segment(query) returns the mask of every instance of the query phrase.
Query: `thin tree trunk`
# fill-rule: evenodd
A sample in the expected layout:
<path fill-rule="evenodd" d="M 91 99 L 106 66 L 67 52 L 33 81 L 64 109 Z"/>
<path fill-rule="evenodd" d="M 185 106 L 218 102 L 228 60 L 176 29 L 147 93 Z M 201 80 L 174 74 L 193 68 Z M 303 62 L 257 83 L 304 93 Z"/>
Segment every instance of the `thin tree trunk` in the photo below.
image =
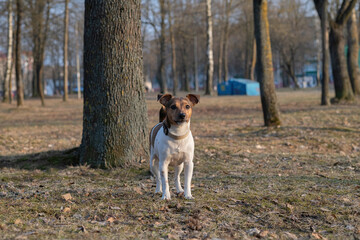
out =
<path fill-rule="evenodd" d="M 281 124 L 279 111 L 275 89 L 273 73 L 272 56 L 271 50 L 269 28 L 269 24 L 267 14 L 267 7 L 268 5 L 267 0 L 253 0 L 254 18 L 254 29 L 256 41 L 257 51 L 257 77 L 259 81 L 260 85 L 260 89 L 262 106 L 265 126 L 275 126 Z"/>
<path fill-rule="evenodd" d="M 80 57 L 79 48 L 78 31 L 78 23 L 76 23 L 75 32 L 76 50 L 76 67 L 77 85 L 77 95 L 78 99 L 81 99 L 81 83 L 80 66 Z"/>
<path fill-rule="evenodd" d="M 223 81 L 222 71 L 223 67 L 223 47 L 224 35 L 224 31 L 220 30 L 220 34 L 219 48 L 218 65 L 218 83 L 224 82 Z"/>
<path fill-rule="evenodd" d="M 64 70 L 64 90 L 63 101 L 68 101 L 68 36 L 69 18 L 69 11 L 68 6 L 69 0 L 65 0 L 65 7 L 64 26 L 64 46 L 63 51 L 64 56 L 63 60 Z"/>
<path fill-rule="evenodd" d="M 255 80 L 255 72 L 256 58 L 257 54 L 256 49 L 256 40 L 254 37 L 253 41 L 252 54 L 252 58 L 250 70 L 250 78 L 251 80 Z"/>
<path fill-rule="evenodd" d="M 160 44 L 160 60 L 158 70 L 159 84 L 160 82 L 161 92 L 163 93 L 167 92 L 167 82 L 165 76 L 165 47 L 166 49 L 165 42 L 165 19 L 166 13 L 165 4 L 165 0 L 159 0 L 160 10 L 161 21 L 160 24 L 160 34 L 159 38 Z"/>
<path fill-rule="evenodd" d="M 141 21 L 140 0 L 123 0 L 113 1 L 85 0 L 85 7 L 84 62 L 84 99 L 83 132 L 80 150 L 80 162 L 89 164 L 95 167 L 124 167 L 144 157 L 148 144 L 146 136 L 148 131 L 147 126 L 147 109 L 144 94 L 142 50 L 141 37 Z"/>
<path fill-rule="evenodd" d="M 224 80 L 227 81 L 228 81 L 229 74 L 228 65 L 228 48 L 229 30 L 229 19 L 231 10 L 232 0 L 226 0 L 226 16 L 225 20 L 224 37 L 223 53 L 224 57 Z"/>
<path fill-rule="evenodd" d="M 22 106 L 24 101 L 24 92 L 22 75 L 21 66 L 21 33 L 22 13 L 22 0 L 16 0 L 17 12 L 16 11 L 17 16 L 16 29 L 16 44 L 15 42 L 16 64 L 15 68 L 16 74 L 16 79 L 17 99 L 17 106 Z"/>
<path fill-rule="evenodd" d="M 356 16 L 356 12 L 355 8 L 354 8 L 350 17 L 347 24 L 348 34 L 348 53 L 347 58 L 348 70 L 353 93 L 358 96 L 360 95 L 360 83 L 359 68 L 358 61 L 359 53 L 358 55 L 359 49 L 359 41 L 357 23 Z"/>
<path fill-rule="evenodd" d="M 195 91 L 198 92 L 199 90 L 198 73 L 198 64 L 197 47 L 197 37 L 195 34 L 194 39 L 194 79 Z"/>
<path fill-rule="evenodd" d="M 212 95 L 213 93 L 213 64 L 214 66 L 213 57 L 213 43 L 212 22 L 211 1 L 212 0 L 206 0 L 206 16 L 207 36 L 207 75 L 206 80 L 205 95 Z"/>
<path fill-rule="evenodd" d="M 178 87 L 177 70 L 175 69 L 177 68 L 176 61 L 176 50 L 175 39 L 173 30 L 172 17 L 171 13 L 172 11 L 171 0 L 168 0 L 168 12 L 169 26 L 170 38 L 171 44 L 172 62 L 172 69 L 173 87 L 173 94 L 175 97 L 178 89 Z"/>
<path fill-rule="evenodd" d="M 319 16 L 321 23 L 321 31 L 322 53 L 322 78 L 321 80 L 322 86 L 321 101 L 321 105 L 330 105 L 329 90 L 329 66 L 330 62 L 329 49 L 329 42 L 328 19 L 328 11 L 327 13 L 328 0 L 314 0 L 315 6 Z"/>
<path fill-rule="evenodd" d="M 3 87 L 4 92 L 3 101 L 3 102 L 7 103 L 11 103 L 11 97 L 12 99 L 11 92 L 11 85 L 12 65 L 12 60 L 13 52 L 12 54 L 13 44 L 13 18 L 12 13 L 13 15 L 12 4 L 12 0 L 9 0 L 8 3 L 8 44 L 7 57 L 5 75 L 5 79 Z"/>

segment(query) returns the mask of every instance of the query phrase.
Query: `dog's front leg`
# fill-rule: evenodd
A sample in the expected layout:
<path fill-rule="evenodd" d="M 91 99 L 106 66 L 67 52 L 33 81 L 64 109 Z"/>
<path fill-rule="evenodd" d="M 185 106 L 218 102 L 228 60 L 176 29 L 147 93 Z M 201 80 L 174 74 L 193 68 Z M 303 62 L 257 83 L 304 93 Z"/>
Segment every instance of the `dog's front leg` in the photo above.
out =
<path fill-rule="evenodd" d="M 163 193 L 162 198 L 163 200 L 170 199 L 169 185 L 168 180 L 168 165 L 169 163 L 165 160 L 160 160 L 160 171 L 162 186 Z"/>
<path fill-rule="evenodd" d="M 185 167 L 185 173 L 184 188 L 185 192 L 184 190 L 185 198 L 188 199 L 193 199 L 192 195 L 191 194 L 191 182 L 193 171 L 193 163 L 192 161 L 188 161 L 184 163 Z"/>
<path fill-rule="evenodd" d="M 180 175 L 183 169 L 184 164 L 183 163 L 179 164 L 181 165 L 175 166 L 175 185 L 177 193 L 181 193 L 184 192 L 184 191 L 181 186 L 180 179 Z"/>

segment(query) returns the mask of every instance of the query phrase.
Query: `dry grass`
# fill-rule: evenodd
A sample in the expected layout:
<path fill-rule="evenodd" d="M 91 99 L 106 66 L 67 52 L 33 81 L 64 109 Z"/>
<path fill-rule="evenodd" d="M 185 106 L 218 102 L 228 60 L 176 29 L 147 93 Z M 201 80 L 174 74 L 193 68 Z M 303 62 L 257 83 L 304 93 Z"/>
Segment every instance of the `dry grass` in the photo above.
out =
<path fill-rule="evenodd" d="M 13 105 L 0 104 L 0 239 L 80 239 L 84 238 L 121 239 L 186 239 L 190 238 L 203 239 L 219 238 L 226 239 L 256 238 L 279 239 L 319 239 L 360 238 L 360 112 L 359 103 L 326 107 L 319 106 L 319 91 L 306 91 L 286 91 L 278 93 L 282 112 L 283 126 L 279 128 L 263 128 L 259 97 L 202 97 L 201 102 L 193 112 L 192 129 L 196 144 L 195 165 L 193 188 L 194 201 L 187 201 L 175 195 L 172 188 L 172 200 L 167 202 L 161 201 L 160 196 L 154 194 L 155 186 L 148 172 L 148 161 L 126 170 L 107 170 L 91 169 L 86 166 L 72 166 L 75 152 L 71 149 L 80 144 L 82 123 L 82 102 L 72 99 L 66 104 L 59 99 L 49 99 L 45 108 L 40 107 L 39 100 L 28 100 L 24 108 L 18 109 Z M 159 105 L 153 95 L 148 96 L 149 128 L 157 122 Z"/>

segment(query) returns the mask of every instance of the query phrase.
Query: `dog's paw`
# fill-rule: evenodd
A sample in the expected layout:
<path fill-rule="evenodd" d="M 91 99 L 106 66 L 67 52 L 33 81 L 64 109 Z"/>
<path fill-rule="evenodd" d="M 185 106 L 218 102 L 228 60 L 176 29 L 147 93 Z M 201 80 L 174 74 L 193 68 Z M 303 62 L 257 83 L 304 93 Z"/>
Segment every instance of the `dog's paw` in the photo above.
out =
<path fill-rule="evenodd" d="M 185 191 L 181 188 L 177 190 L 176 193 L 179 194 L 183 194 L 184 192 Z"/>
<path fill-rule="evenodd" d="M 194 198 L 191 194 L 189 195 L 185 195 L 185 199 L 190 200 L 194 199 Z"/>
<path fill-rule="evenodd" d="M 169 191 L 168 193 L 164 193 L 162 197 L 162 200 L 170 200 L 171 199 Z"/>

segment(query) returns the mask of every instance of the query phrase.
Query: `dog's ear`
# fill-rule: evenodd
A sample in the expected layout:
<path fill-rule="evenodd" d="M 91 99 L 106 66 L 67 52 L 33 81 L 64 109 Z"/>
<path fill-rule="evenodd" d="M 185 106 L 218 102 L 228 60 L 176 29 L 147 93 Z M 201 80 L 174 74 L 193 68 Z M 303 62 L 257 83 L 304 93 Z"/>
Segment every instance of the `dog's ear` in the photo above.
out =
<path fill-rule="evenodd" d="M 165 94 L 163 95 L 159 94 L 158 96 L 158 100 L 162 105 L 166 106 L 166 104 L 174 97 L 170 94 Z M 160 95 L 162 96 L 159 96 Z"/>
<path fill-rule="evenodd" d="M 200 99 L 200 95 L 193 94 L 189 94 L 186 96 L 193 104 L 194 105 L 198 104 Z"/>
<path fill-rule="evenodd" d="M 157 99 L 158 102 L 160 99 L 163 95 L 164 94 L 158 94 Z"/>

